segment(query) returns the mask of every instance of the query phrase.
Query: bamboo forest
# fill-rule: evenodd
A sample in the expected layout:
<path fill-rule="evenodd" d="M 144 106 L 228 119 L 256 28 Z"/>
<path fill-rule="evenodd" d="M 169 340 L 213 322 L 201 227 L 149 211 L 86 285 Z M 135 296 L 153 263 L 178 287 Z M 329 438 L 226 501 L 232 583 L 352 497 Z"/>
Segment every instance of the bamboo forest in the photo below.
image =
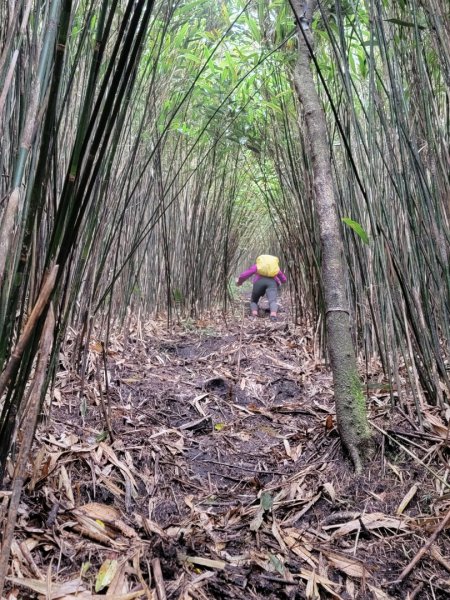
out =
<path fill-rule="evenodd" d="M 450 1 L 443 0 L 0 0 L 0 600 L 253 600 L 444 600 L 450 595 Z"/>

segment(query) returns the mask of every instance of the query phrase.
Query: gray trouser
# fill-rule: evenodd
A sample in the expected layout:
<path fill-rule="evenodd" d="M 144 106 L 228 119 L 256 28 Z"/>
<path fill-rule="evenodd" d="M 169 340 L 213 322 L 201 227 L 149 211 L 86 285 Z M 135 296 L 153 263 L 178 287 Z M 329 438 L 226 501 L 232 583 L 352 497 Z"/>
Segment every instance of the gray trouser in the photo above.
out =
<path fill-rule="evenodd" d="M 277 301 L 277 284 L 273 278 L 265 277 L 260 277 L 253 285 L 251 300 L 251 311 L 258 311 L 258 302 L 265 293 L 269 302 L 270 311 L 276 313 L 278 308 Z"/>

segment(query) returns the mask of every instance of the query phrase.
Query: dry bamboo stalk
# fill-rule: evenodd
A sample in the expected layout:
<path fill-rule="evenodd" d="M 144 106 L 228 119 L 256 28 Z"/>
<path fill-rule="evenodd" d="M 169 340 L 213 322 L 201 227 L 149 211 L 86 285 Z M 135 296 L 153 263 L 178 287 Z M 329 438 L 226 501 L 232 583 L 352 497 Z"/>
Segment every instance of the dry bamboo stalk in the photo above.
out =
<path fill-rule="evenodd" d="M 402 582 L 410 573 L 422 558 L 432 545 L 440 534 L 450 522 L 450 509 L 444 518 L 423 547 L 419 551 L 402 572 L 399 577 L 394 583 L 397 584 Z"/>
<path fill-rule="evenodd" d="M 47 305 L 51 294 L 55 285 L 58 269 L 58 265 L 55 265 L 50 268 L 42 286 L 39 296 L 16 346 L 4 370 L 0 376 L 0 397 L 2 396 L 11 378 L 14 374 L 19 365 L 23 353 L 28 343 L 40 317 Z"/>
<path fill-rule="evenodd" d="M 3 109 L 10 86 L 12 81 L 15 68 L 19 54 L 19 50 L 16 49 L 13 54 L 10 63 L 2 91 L 0 95 L 0 116 L 2 115 Z M 0 136 L 2 132 L 1 129 L 2 124 L 0 120 Z"/>
<path fill-rule="evenodd" d="M 31 148 L 36 125 L 37 116 L 39 107 L 40 91 L 40 81 L 36 80 L 33 87 L 33 91 L 26 115 L 25 122 L 20 142 L 20 148 L 13 178 L 13 188 L 7 201 L 5 213 L 1 222 L 0 233 L 0 282 L 3 282 L 8 258 L 10 252 L 13 239 L 15 222 L 17 217 L 19 206 L 21 184 L 26 158 Z"/>
<path fill-rule="evenodd" d="M 15 32 L 15 28 L 19 17 L 20 5 L 16 2 L 15 12 L 11 20 L 11 26 L 10 26 L 0 59 L 0 73 L 1 73 L 6 62 L 11 46 Z M 32 4 L 32 0 L 28 0 L 23 11 L 23 15 L 19 30 L 20 37 L 25 35 Z M 21 39 L 20 40 L 17 49 L 19 51 Z"/>
<path fill-rule="evenodd" d="M 438 547 L 434 546 L 432 546 L 430 550 L 430 554 L 433 558 L 435 560 L 449 572 L 450 572 L 450 561 L 447 560 L 441 553 Z"/>
<path fill-rule="evenodd" d="M 19 205 L 20 195 L 20 188 L 15 188 L 10 195 L 0 223 L 0 285 L 3 285 L 8 256 L 14 236 L 14 229 L 16 217 Z"/>
<path fill-rule="evenodd" d="M 114 436 L 111 423 L 110 414 L 110 408 L 109 397 L 108 400 L 108 410 L 105 404 L 105 401 L 101 384 L 100 375 L 100 366 L 99 361 L 97 356 L 96 358 L 96 363 L 95 376 L 97 383 L 99 394 L 100 405 L 105 422 L 106 427 L 108 431 L 111 442 L 112 444 L 114 441 Z M 104 375 L 107 376 L 107 373 Z"/>
<path fill-rule="evenodd" d="M 162 573 L 160 561 L 157 557 L 156 559 L 152 560 L 152 565 L 153 573 L 155 581 L 155 585 L 157 593 L 158 600 L 166 600 L 167 597 L 165 589 L 164 581 Z"/>
<path fill-rule="evenodd" d="M 48 358 L 52 349 L 55 321 L 53 307 L 50 306 L 44 326 L 41 340 L 39 357 L 38 358 L 31 392 L 27 418 L 24 422 L 24 427 L 22 431 L 22 439 L 13 479 L 12 490 L 7 519 L 3 530 L 0 560 L 0 598 L 2 595 L 5 579 L 7 572 L 10 552 L 22 490 L 26 475 L 26 470 L 40 407 L 41 398 L 45 383 Z"/>

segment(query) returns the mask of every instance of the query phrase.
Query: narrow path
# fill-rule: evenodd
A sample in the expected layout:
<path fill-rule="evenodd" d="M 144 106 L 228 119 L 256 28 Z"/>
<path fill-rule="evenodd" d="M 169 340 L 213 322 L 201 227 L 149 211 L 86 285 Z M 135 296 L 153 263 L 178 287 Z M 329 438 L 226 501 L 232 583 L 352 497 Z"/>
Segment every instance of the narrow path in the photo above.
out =
<path fill-rule="evenodd" d="M 33 463 L 15 550 L 13 571 L 46 585 L 49 567 L 53 588 L 65 598 L 92 598 L 100 567 L 108 558 L 111 578 L 102 580 L 111 598 L 164 598 L 196 599 L 303 598 L 406 598 L 405 589 L 413 589 L 418 580 L 401 589 L 387 588 L 387 581 L 394 580 L 437 520 L 430 509 L 430 499 L 436 495 L 430 473 L 394 448 L 379 455 L 364 476 L 354 480 L 335 431 L 330 373 L 315 357 L 311 333 L 283 321 L 272 325 L 265 319 L 227 325 L 217 318 L 166 331 L 161 323 L 149 323 L 125 339 L 117 336 L 108 357 L 109 399 L 115 443 L 107 441 L 95 374 L 99 346 L 92 342 L 86 408 L 80 416 L 79 382 L 66 371 L 60 372 L 50 427 L 41 426 L 38 438 L 43 445 Z M 389 398 L 385 393 L 373 393 L 372 416 L 380 426 L 388 414 Z M 415 483 L 421 485 L 403 511 L 412 518 L 396 514 L 399 504 Z M 436 561 L 422 562 L 420 576 L 436 575 Z M 69 581 L 79 592 L 57 586 Z M 440 588 L 435 588 L 435 598 L 444 597 Z M 405 557 L 405 543 L 412 551 Z"/>

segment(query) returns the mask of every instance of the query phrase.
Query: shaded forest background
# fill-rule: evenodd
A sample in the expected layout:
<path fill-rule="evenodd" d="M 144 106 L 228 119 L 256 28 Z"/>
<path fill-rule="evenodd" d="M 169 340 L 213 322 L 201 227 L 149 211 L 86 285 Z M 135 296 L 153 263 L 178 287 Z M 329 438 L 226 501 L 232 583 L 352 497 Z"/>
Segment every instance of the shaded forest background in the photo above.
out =
<path fill-rule="evenodd" d="M 0 4 L 0 136 L 0 358 L 2 406 L 0 421 L 1 475 L 21 416 L 30 407 L 30 378 L 38 371 L 37 352 L 46 331 L 52 330 L 51 368 L 38 390 L 41 401 L 58 368 L 58 350 L 69 329 L 73 338 L 72 361 L 82 378 L 92 328 L 107 348 L 111 330 L 129 320 L 164 312 L 169 320 L 198 317 L 219 304 L 226 312 L 234 293 L 232 283 L 237 270 L 263 252 L 279 253 L 288 273 L 295 319 L 312 325 L 324 338 L 319 243 L 312 190 L 310 151 L 291 79 L 296 57 L 295 24 L 289 4 L 283 1 L 118 1 L 27 1 Z M 328 131 L 349 282 L 354 338 L 370 372 L 371 359 L 380 358 L 393 403 L 420 422 L 423 405 L 439 405 L 443 415 L 449 412 L 450 274 L 449 262 L 450 134 L 450 40 L 449 9 L 446 0 L 322 2 L 312 25 L 315 42 L 313 68 L 329 125 Z M 398 376 L 403 369 L 416 404 L 406 403 Z"/>

